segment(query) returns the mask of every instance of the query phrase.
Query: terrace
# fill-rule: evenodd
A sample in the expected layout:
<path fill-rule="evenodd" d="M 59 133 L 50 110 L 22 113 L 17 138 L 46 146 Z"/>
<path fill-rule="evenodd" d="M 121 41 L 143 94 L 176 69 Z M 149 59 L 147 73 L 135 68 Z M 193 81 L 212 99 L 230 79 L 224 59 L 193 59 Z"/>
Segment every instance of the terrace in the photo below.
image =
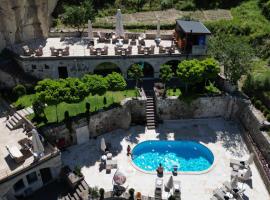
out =
<path fill-rule="evenodd" d="M 200 142 L 209 148 L 213 152 L 215 159 L 214 165 L 208 172 L 201 174 L 194 174 L 180 173 L 172 179 L 181 182 L 181 199 L 195 199 L 208 200 L 212 197 L 214 189 L 220 188 L 225 181 L 230 181 L 231 175 L 230 158 L 248 158 L 248 150 L 241 136 L 240 131 L 235 123 L 219 118 L 213 118 L 209 119 L 167 121 L 160 125 L 157 133 L 147 131 L 146 134 L 144 128 L 139 126 L 133 127 L 126 131 L 122 130 L 117 130 L 104 135 L 105 141 L 109 141 L 114 149 L 112 160 L 117 160 L 119 170 L 125 174 L 127 178 L 126 184 L 127 188 L 134 188 L 135 192 L 141 192 L 143 196 L 150 197 L 154 197 L 155 181 L 157 177 L 156 173 L 146 173 L 135 167 L 133 161 L 126 154 L 127 145 L 130 145 L 132 149 L 138 144 L 147 140 L 190 140 Z M 64 164 L 73 167 L 78 166 L 82 167 L 82 172 L 86 181 L 91 188 L 95 186 L 106 189 L 104 191 L 112 191 L 112 181 L 116 168 L 109 174 L 104 170 L 100 170 L 100 162 L 102 154 L 100 151 L 100 144 L 101 136 L 96 140 L 91 140 L 87 143 L 77 146 L 70 147 L 62 156 Z M 240 183 L 239 186 L 244 189 L 244 199 L 269 199 L 269 195 L 257 168 L 255 164 L 251 164 L 252 176 L 252 181 L 245 183 Z M 171 174 L 164 174 L 162 183 L 166 184 Z M 163 190 L 162 195 L 163 199 L 167 199 L 171 194 Z M 80 152 L 84 152 L 83 156 Z"/>
<path fill-rule="evenodd" d="M 0 118 L 0 128 L 1 132 L 0 141 L 0 158 L 1 162 L 0 167 L 0 182 L 4 181 L 9 178 L 27 170 L 33 167 L 40 162 L 48 160 L 51 157 L 59 153 L 59 151 L 49 144 L 44 143 L 44 156 L 37 160 L 31 151 L 31 149 L 26 147 L 26 144 L 29 144 L 31 147 L 32 140 L 31 142 L 32 136 L 23 131 L 23 128 L 16 129 L 11 131 L 6 125 L 7 120 L 4 116 Z M 17 158 L 12 158 L 11 154 L 14 152 L 21 156 Z M 7 147 L 9 148 L 10 152 L 8 151 Z"/>

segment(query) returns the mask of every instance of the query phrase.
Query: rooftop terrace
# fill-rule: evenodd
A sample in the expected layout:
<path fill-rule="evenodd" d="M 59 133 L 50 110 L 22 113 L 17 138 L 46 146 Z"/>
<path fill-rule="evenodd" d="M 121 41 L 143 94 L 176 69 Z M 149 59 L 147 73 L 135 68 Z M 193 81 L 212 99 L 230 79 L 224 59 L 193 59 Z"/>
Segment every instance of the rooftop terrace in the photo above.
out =
<path fill-rule="evenodd" d="M 6 126 L 7 118 L 3 116 L 0 119 L 0 133 L 1 131 L 0 138 L 0 182 L 4 181 L 6 177 L 7 178 L 33 166 L 38 163 L 44 161 L 54 155 L 59 151 L 49 144 L 44 145 L 44 156 L 37 161 L 35 160 L 33 155 L 29 149 L 27 149 L 23 146 L 23 142 L 29 142 L 31 145 L 31 136 L 26 134 L 22 128 L 11 130 Z M 19 150 L 23 157 L 19 162 L 14 160 L 10 155 L 7 149 L 7 147 L 14 149 Z"/>

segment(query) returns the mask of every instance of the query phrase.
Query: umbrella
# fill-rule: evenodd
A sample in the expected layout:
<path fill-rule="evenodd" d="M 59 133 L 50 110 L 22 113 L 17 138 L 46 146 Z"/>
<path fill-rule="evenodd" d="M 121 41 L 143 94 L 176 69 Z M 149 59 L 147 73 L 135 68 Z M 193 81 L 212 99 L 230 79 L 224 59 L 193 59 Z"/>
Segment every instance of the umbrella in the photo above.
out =
<path fill-rule="evenodd" d="M 161 19 L 157 18 L 158 21 L 157 26 L 157 31 L 156 38 L 160 38 L 160 20 Z"/>
<path fill-rule="evenodd" d="M 101 150 L 105 152 L 106 148 L 106 145 L 105 140 L 102 136 L 101 141 Z"/>
<path fill-rule="evenodd" d="M 92 40 L 93 38 L 93 33 L 91 20 L 88 20 L 88 39 Z"/>
<path fill-rule="evenodd" d="M 117 10 L 116 19 L 116 30 L 115 30 L 117 38 L 118 37 L 124 37 L 124 30 L 121 11 L 120 9 Z"/>
<path fill-rule="evenodd" d="M 41 141 L 38 133 L 36 129 L 32 129 L 31 134 L 32 132 L 32 147 L 33 145 L 32 149 L 34 153 L 34 156 L 38 157 L 43 155 L 44 153 L 44 147 Z"/>
<path fill-rule="evenodd" d="M 118 171 L 116 171 L 115 175 L 114 173 L 113 181 L 118 185 L 123 185 L 126 181 L 126 177 L 122 172 Z"/>
<path fill-rule="evenodd" d="M 166 188 L 170 189 L 173 188 L 173 178 L 171 175 L 170 178 L 167 183 L 166 186 Z"/>

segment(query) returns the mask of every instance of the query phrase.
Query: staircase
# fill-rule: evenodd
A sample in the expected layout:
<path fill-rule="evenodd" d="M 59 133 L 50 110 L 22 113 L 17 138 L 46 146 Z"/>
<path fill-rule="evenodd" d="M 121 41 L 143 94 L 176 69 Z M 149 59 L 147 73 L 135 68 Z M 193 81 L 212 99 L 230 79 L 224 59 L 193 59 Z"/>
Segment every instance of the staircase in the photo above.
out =
<path fill-rule="evenodd" d="M 76 187 L 74 192 L 73 193 L 69 193 L 69 194 L 63 197 L 59 198 L 59 200 L 81 200 L 85 199 L 85 195 L 83 194 L 87 193 L 87 195 L 89 191 L 89 187 L 88 184 L 84 181 L 86 180 L 82 180 L 77 187 Z"/>
<path fill-rule="evenodd" d="M 155 106 L 153 94 L 152 96 L 150 92 L 146 92 L 147 99 L 146 106 L 146 121 L 147 129 L 150 130 L 154 130 L 156 126 L 155 113 Z"/>
<path fill-rule="evenodd" d="M 16 112 L 15 111 L 14 115 L 11 116 L 6 123 L 6 126 L 11 130 L 13 130 L 21 126 L 23 121 L 22 117 Z"/>
<path fill-rule="evenodd" d="M 11 130 L 17 129 L 17 128 L 21 127 L 21 126 L 23 122 L 22 116 L 23 117 L 29 115 L 35 112 L 33 110 L 31 107 L 27 107 L 29 108 L 25 108 L 21 110 L 17 111 L 10 117 L 6 123 L 6 126 Z"/>

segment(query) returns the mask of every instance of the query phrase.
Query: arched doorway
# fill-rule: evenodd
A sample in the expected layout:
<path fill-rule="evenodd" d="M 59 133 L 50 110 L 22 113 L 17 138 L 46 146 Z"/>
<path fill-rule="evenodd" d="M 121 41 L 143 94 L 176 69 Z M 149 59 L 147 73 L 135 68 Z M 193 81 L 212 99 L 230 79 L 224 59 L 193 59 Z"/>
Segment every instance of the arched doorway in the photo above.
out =
<path fill-rule="evenodd" d="M 143 69 L 143 78 L 154 78 L 154 69 L 151 64 L 150 64 L 146 62 L 137 62 L 139 63 L 135 63 L 130 66 L 129 69 L 134 65 L 137 64 Z M 130 78 L 129 75 L 126 77 Z"/>
<path fill-rule="evenodd" d="M 105 63 L 101 63 L 95 67 L 94 72 L 94 74 L 102 75 L 103 76 L 108 76 L 106 75 L 113 73 L 111 72 L 116 72 L 122 74 L 122 73 L 119 67 L 114 63 L 108 62 L 103 62 Z"/>
<path fill-rule="evenodd" d="M 171 60 L 163 64 L 166 65 L 170 65 L 174 74 L 175 77 L 176 75 L 177 68 L 179 64 L 181 61 L 179 60 Z"/>

